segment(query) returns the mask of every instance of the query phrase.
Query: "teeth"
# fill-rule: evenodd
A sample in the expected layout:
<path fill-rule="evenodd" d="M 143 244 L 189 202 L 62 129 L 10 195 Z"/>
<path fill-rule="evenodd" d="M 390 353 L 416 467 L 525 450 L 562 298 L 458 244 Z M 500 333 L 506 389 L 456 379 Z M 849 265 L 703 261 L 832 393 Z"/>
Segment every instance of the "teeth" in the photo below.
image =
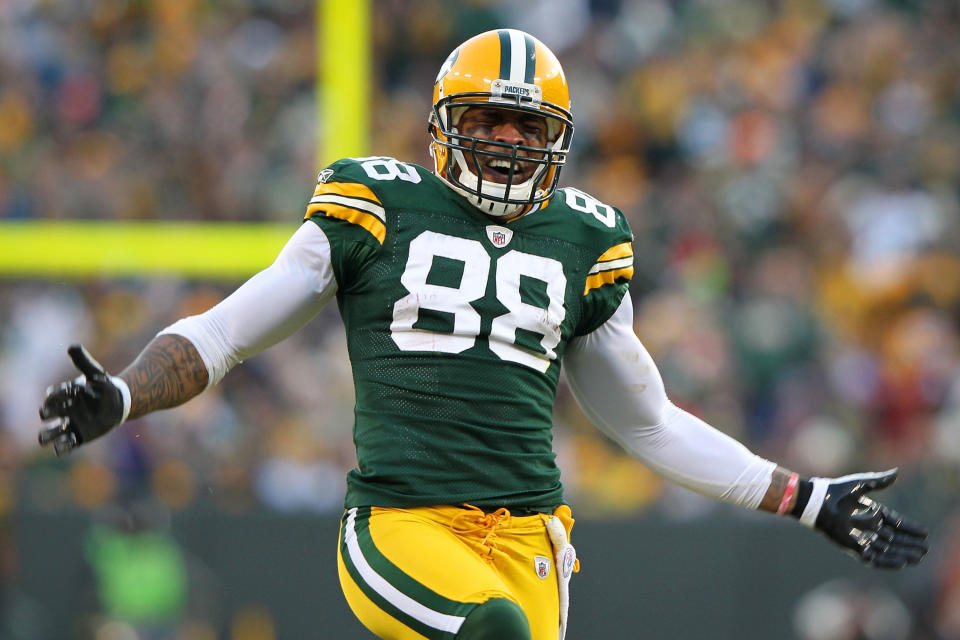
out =
<path fill-rule="evenodd" d="M 511 162 L 509 160 L 501 159 L 493 159 L 488 162 L 486 166 L 493 168 L 500 168 L 504 169 L 509 170 L 511 166 Z"/>

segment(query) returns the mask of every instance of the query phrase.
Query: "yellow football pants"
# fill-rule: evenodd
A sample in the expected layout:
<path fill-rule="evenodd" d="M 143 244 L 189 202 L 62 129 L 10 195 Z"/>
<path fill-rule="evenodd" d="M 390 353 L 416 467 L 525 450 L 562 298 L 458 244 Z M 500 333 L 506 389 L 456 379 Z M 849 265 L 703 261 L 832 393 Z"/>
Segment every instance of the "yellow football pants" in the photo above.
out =
<path fill-rule="evenodd" d="M 444 506 L 403 509 L 375 507 L 350 508 L 342 519 L 338 555 L 339 579 L 349 606 L 361 622 L 377 636 L 390 640 L 427 639 L 453 640 L 465 617 L 478 605 L 492 598 L 506 598 L 518 604 L 526 613 L 534 640 L 557 640 L 559 631 L 558 583 L 553 550 L 545 525 L 550 514 L 514 517 L 505 508 L 490 514 L 474 508 Z M 569 533 L 573 523 L 569 508 L 562 505 L 556 513 Z"/>

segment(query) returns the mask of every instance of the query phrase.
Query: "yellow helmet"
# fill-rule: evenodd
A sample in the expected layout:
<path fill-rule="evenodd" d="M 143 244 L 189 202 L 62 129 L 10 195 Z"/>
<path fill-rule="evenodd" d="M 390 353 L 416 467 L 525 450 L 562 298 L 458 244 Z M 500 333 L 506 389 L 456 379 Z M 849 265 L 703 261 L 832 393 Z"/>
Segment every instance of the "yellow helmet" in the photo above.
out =
<path fill-rule="evenodd" d="M 563 70 L 555 55 L 539 40 L 524 32 L 512 29 L 499 29 L 476 35 L 459 46 L 446 59 L 436 79 L 428 128 L 433 140 L 430 147 L 435 173 L 486 214 L 499 217 L 511 216 L 529 206 L 550 199 L 556 188 L 560 172 L 570 148 L 573 128 L 569 90 Z M 532 147 L 463 135 L 456 130 L 460 116 L 468 107 L 489 106 L 531 113 L 546 118 L 548 143 L 543 147 Z M 482 178 L 481 157 L 486 161 L 493 158 L 510 160 L 511 168 L 506 183 L 497 183 Z M 529 180 L 512 184 L 519 151 L 524 151 L 523 161 L 538 164 Z"/>

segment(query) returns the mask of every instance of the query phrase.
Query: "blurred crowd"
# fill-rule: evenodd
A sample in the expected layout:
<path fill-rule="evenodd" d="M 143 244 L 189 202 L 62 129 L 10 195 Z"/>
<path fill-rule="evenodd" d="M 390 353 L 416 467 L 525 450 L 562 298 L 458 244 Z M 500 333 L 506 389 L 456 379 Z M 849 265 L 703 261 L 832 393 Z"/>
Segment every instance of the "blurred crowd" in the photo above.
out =
<path fill-rule="evenodd" d="M 372 153 L 428 164 L 425 121 L 437 68 L 456 43 L 487 29 L 508 26 L 529 30 L 557 52 L 571 83 L 575 124 L 574 153 L 560 180 L 623 210 L 634 228 L 636 329 L 658 363 L 673 400 L 771 458 L 812 476 L 900 466 L 904 508 L 935 523 L 946 519 L 960 487 L 960 7 L 950 0 L 804 0 L 797 2 L 682 0 L 468 0 L 373 0 Z M 308 0 L 150 0 L 8 0 L 0 4 L 0 221 L 58 219 L 288 221 L 294 231 L 312 191 L 325 124 L 315 122 L 315 53 L 313 3 Z M 0 510 L 96 508 L 127 492 L 148 494 L 174 510 L 207 503 L 222 509 L 339 510 L 345 471 L 352 466 L 352 387 L 340 319 L 332 307 L 295 336 L 237 368 L 216 388 L 180 409 L 148 416 L 62 463 L 36 448 L 37 407 L 45 386 L 72 374 L 64 347 L 80 340 L 112 371 L 127 364 L 156 331 L 184 315 L 205 310 L 238 284 L 159 279 L 56 281 L 0 280 Z M 710 508 L 665 484 L 598 437 L 562 384 L 556 410 L 556 444 L 570 500 L 585 515 L 631 514 L 652 506 L 686 515 Z M 954 605 L 943 615 L 944 637 L 960 638 Z M 957 602 L 957 575 L 944 574 L 945 591 Z"/>

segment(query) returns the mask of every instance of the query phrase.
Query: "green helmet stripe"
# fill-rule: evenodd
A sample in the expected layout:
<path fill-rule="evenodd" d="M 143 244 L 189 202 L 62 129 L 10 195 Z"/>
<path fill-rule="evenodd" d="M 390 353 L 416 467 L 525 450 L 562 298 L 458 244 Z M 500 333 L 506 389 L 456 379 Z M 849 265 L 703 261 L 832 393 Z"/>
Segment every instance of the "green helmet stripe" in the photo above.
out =
<path fill-rule="evenodd" d="M 499 78 L 509 80 L 510 76 L 512 53 L 511 40 L 509 31 L 505 30 L 499 30 L 498 34 L 500 42 L 500 65 Z"/>
<path fill-rule="evenodd" d="M 525 63 L 524 82 L 531 85 L 534 81 L 534 77 L 536 58 L 535 44 L 532 36 L 528 34 L 524 34 L 525 50 Z"/>

